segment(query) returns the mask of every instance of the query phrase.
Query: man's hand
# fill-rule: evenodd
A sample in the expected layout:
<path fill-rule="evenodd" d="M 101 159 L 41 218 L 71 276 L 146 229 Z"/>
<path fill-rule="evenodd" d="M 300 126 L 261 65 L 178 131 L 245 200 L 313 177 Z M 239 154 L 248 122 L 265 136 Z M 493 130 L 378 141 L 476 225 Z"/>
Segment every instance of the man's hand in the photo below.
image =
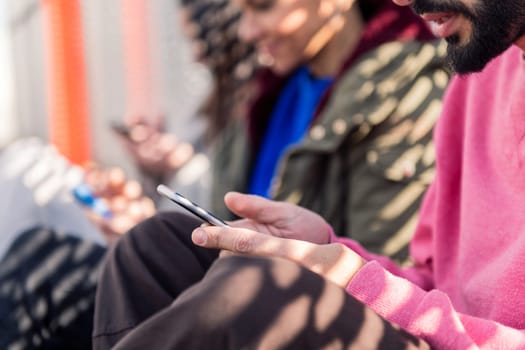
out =
<path fill-rule="evenodd" d="M 307 268 L 344 288 L 345 288 L 356 273 L 364 264 L 364 260 L 357 254 L 342 244 L 327 244 L 321 245 L 299 240 L 278 237 L 241 228 L 226 228 L 211 226 L 203 226 L 195 230 L 192 235 L 193 242 L 197 245 L 208 248 L 220 249 L 240 254 L 268 257 L 278 257 L 290 260 L 302 265 Z"/>
<path fill-rule="evenodd" d="M 234 227 L 241 227 L 268 234 L 276 237 L 287 238 L 322 244 L 328 243 L 331 229 L 328 223 L 319 215 L 304 208 L 289 203 L 273 201 L 254 195 L 247 195 L 235 192 L 230 192 L 225 197 L 225 202 L 228 208 L 240 217 L 245 218 L 229 223 Z"/>

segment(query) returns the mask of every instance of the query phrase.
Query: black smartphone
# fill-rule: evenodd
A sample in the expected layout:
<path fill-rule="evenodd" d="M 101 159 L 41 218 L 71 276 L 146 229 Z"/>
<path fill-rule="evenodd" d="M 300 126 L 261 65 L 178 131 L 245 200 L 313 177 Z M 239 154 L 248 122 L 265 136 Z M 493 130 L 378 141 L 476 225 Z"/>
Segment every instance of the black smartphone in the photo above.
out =
<path fill-rule="evenodd" d="M 188 199 L 182 195 L 172 190 L 168 187 L 162 184 L 157 186 L 157 192 L 162 195 L 176 203 L 189 211 L 198 217 L 211 225 L 225 227 L 230 227 L 225 222 L 214 215 Z"/>
<path fill-rule="evenodd" d="M 122 136 L 130 138 L 129 137 L 131 132 L 129 127 L 124 124 L 120 122 L 114 121 L 112 121 L 110 125 L 111 125 L 111 129 L 118 134 Z"/>

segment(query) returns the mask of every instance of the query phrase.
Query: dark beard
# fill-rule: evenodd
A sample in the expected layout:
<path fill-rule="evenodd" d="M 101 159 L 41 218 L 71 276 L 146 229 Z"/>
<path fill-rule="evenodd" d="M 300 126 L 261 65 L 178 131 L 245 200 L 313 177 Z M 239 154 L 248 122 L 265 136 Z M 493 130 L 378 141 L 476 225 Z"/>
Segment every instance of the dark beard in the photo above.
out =
<path fill-rule="evenodd" d="M 447 50 L 449 63 L 453 70 L 460 74 L 466 74 L 480 71 L 494 58 L 500 55 L 516 40 L 525 33 L 525 7 L 521 0 L 480 0 L 473 10 L 456 1 L 448 1 L 435 4 L 433 0 L 417 0 L 413 6 L 414 11 L 419 14 L 427 12 L 446 12 L 459 13 L 472 22 L 472 35 L 464 46 L 459 45 L 459 37 L 454 35 L 446 39 L 449 44 Z"/>

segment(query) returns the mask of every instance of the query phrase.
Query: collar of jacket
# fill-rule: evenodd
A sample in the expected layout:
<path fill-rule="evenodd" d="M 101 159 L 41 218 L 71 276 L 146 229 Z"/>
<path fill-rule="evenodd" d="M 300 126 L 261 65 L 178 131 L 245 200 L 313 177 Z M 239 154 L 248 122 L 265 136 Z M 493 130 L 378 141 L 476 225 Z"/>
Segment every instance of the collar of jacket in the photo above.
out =
<path fill-rule="evenodd" d="M 288 152 L 298 152 L 302 150 L 329 153 L 340 146 L 342 142 L 350 138 L 351 144 L 356 144 L 370 133 L 374 127 L 389 118 L 402 118 L 407 115 L 403 110 L 403 98 L 410 93 L 418 77 L 429 71 L 434 71 L 436 66 L 444 67 L 443 61 L 446 51 L 446 45 L 445 41 L 423 42 L 402 42 L 398 41 L 384 44 L 362 56 L 341 78 L 333 88 L 333 91 L 322 112 L 311 127 L 307 136 L 299 145 L 291 148 Z"/>

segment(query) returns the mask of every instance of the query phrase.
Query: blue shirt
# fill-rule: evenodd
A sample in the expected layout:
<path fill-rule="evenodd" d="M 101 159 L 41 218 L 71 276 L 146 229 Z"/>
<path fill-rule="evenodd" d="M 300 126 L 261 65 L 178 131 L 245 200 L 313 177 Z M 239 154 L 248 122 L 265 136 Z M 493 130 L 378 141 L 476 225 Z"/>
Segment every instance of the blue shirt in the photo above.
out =
<path fill-rule="evenodd" d="M 313 77 L 305 66 L 301 66 L 291 76 L 284 87 L 271 114 L 269 123 L 260 147 L 252 173 L 248 189 L 249 193 L 266 197 L 270 197 L 271 182 L 275 175 L 280 159 L 288 147 L 300 141 L 308 129 L 314 115 L 317 106 L 326 89 L 332 84 L 334 78 L 319 78 Z"/>

